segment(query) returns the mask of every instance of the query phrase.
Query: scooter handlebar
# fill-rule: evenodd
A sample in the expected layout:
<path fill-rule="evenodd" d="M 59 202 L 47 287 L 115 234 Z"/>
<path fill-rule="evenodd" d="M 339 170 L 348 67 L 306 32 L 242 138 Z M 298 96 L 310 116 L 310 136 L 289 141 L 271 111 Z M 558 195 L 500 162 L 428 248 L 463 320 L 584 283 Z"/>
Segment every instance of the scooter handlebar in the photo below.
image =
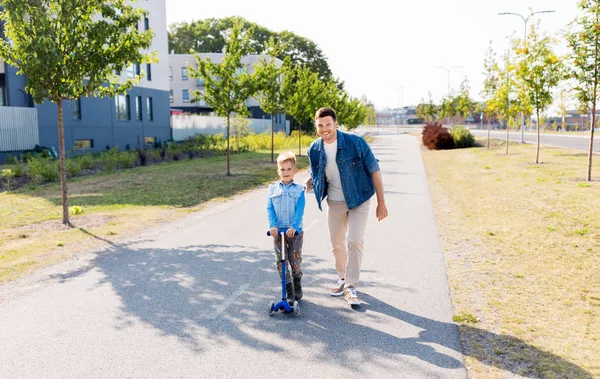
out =
<path fill-rule="evenodd" d="M 280 228 L 278 229 L 280 234 L 283 233 L 285 234 L 287 232 L 288 228 Z M 267 236 L 271 236 L 271 234 L 270 230 L 266 232 Z M 295 236 L 297 236 L 299 234 L 298 231 L 295 231 Z"/>

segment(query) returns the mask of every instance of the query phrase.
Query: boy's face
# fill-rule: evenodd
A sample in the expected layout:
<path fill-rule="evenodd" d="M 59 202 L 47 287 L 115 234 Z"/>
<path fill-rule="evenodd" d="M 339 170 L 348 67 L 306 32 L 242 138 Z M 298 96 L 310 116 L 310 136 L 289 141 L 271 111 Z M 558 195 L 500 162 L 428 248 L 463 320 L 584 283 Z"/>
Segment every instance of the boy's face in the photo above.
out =
<path fill-rule="evenodd" d="M 337 126 L 337 122 L 333 120 L 332 116 L 325 116 L 327 117 L 317 118 L 316 123 L 317 135 L 319 135 L 325 143 L 332 143 L 336 141 L 337 136 L 337 132 L 336 128 Z"/>
<path fill-rule="evenodd" d="M 279 176 L 284 184 L 287 184 L 291 183 L 297 170 L 295 164 L 289 161 L 285 161 L 278 164 L 278 172 Z"/>

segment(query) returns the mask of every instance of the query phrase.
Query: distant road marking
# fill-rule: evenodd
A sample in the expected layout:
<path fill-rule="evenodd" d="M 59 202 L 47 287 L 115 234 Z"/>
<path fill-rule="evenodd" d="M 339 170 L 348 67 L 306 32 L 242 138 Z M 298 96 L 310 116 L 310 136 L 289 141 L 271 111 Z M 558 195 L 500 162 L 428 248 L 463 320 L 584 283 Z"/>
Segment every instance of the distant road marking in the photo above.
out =
<path fill-rule="evenodd" d="M 241 296 L 250 286 L 250 284 L 245 284 L 241 286 L 240 287 L 240 288 L 221 304 L 216 310 L 209 318 L 209 319 L 213 320 L 220 316 L 223 312 Z"/>

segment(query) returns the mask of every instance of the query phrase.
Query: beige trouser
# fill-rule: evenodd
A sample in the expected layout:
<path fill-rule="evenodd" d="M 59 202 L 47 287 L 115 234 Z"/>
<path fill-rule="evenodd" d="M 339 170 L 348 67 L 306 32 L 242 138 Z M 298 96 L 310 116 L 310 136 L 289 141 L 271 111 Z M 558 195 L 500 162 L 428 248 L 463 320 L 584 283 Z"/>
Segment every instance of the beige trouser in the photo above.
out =
<path fill-rule="evenodd" d="M 327 200 L 328 206 L 328 222 L 330 238 L 335 259 L 336 270 L 340 279 L 345 278 L 345 288 L 352 287 L 356 288 L 358 285 L 363 252 L 364 237 L 370 206 L 370 199 L 358 207 L 351 210 L 350 211 L 344 201 L 335 201 Z"/>

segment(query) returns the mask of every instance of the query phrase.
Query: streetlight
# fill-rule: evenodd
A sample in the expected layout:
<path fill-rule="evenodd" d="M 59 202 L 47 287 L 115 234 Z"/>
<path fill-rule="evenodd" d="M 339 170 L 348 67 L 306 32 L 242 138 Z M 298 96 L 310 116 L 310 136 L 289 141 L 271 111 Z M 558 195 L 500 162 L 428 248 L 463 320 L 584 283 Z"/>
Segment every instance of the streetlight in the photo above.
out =
<path fill-rule="evenodd" d="M 535 14 L 548 13 L 552 13 L 557 12 L 554 10 L 545 10 L 541 11 L 530 12 L 529 16 L 525 17 L 520 14 L 511 12 L 506 12 L 498 13 L 498 15 L 512 15 L 520 17 L 524 23 L 524 45 L 526 48 L 527 34 L 527 23 L 530 17 Z M 524 143 L 524 128 L 525 124 L 524 119 L 524 113 L 521 113 L 521 138 L 520 143 Z"/>
<path fill-rule="evenodd" d="M 450 78 L 450 74 L 453 69 L 458 69 L 462 68 L 462 66 L 458 66 L 446 67 L 438 66 L 434 68 L 441 69 L 443 69 L 447 71 L 448 77 L 448 96 L 450 96 L 451 83 Z M 447 117 L 448 127 L 450 127 L 450 121 L 449 116 Z"/>
<path fill-rule="evenodd" d="M 401 87 L 390 86 L 390 88 L 395 89 L 396 89 L 397 93 L 397 117 L 395 118 L 399 118 L 400 112 L 400 108 L 402 104 L 403 106 L 403 90 L 407 87 L 403 85 L 399 86 Z M 399 120 L 395 120 L 398 122 L 399 122 Z M 401 99 L 402 96 L 402 101 Z"/>
<path fill-rule="evenodd" d="M 449 67 L 436 66 L 438 67 L 434 67 L 438 69 L 443 69 L 447 71 L 448 77 L 448 95 L 450 95 L 451 82 L 450 81 L 450 74 L 453 69 L 458 69 L 463 67 L 461 66 L 454 66 L 447 68 Z"/>

